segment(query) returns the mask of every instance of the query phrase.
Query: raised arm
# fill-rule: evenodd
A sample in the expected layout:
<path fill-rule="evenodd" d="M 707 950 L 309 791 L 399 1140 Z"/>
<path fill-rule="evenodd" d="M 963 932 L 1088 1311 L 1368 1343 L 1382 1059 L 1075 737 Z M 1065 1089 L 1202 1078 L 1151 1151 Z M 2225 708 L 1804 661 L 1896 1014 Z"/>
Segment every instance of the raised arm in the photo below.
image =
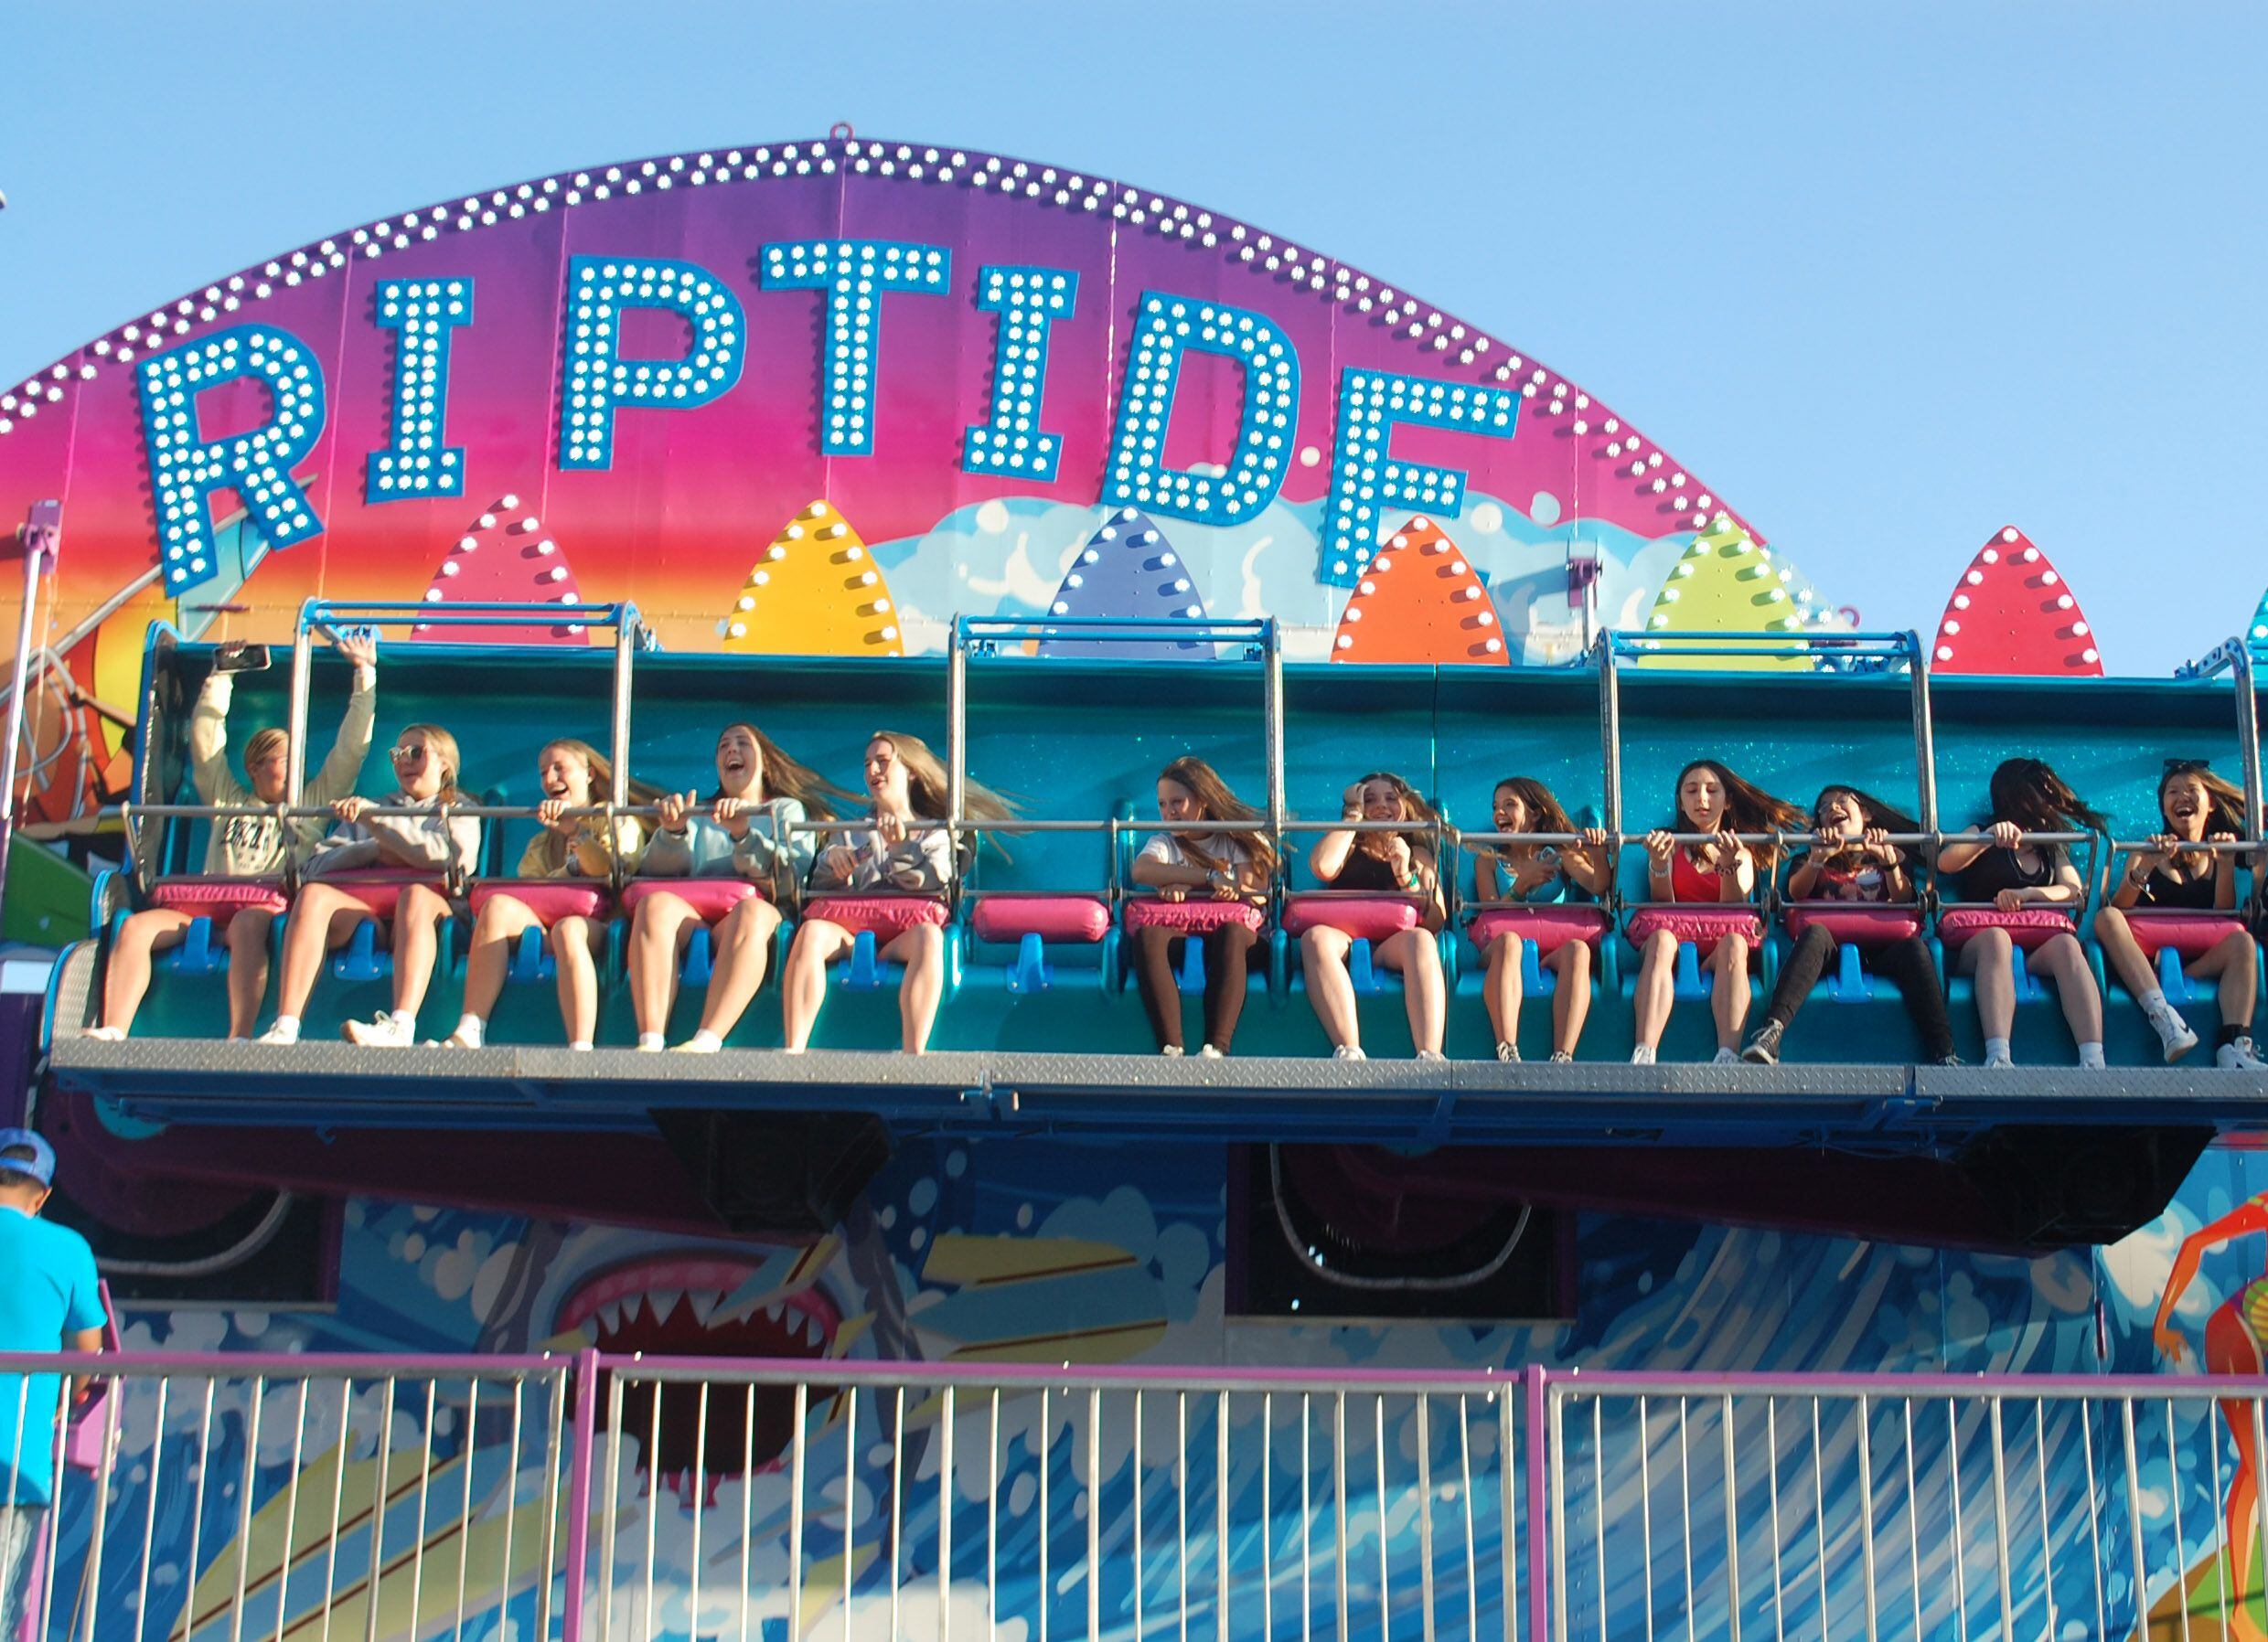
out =
<path fill-rule="evenodd" d="M 312 784 L 305 789 L 305 801 L 311 804 L 327 803 L 353 793 L 372 743 L 375 706 L 375 642 L 366 637 L 343 637 L 335 641 L 335 649 L 353 666 L 353 687 L 335 741 Z"/>
<path fill-rule="evenodd" d="M 232 699 L 233 675 L 217 671 L 208 674 L 192 709 L 188 738 L 194 787 L 202 802 L 216 805 L 236 805 L 251 802 L 251 795 L 228 768 L 226 720 Z"/>
<path fill-rule="evenodd" d="M 2204 1253 L 2240 1235 L 2268 1231 L 2268 1197 L 2254 1196 L 2225 1216 L 2200 1228 L 2183 1242 L 2170 1268 L 2153 1324 L 2153 1336 L 2161 1352 L 2178 1365 L 2188 1349 L 2187 1341 L 2172 1328 L 2171 1317 L 2183 1294 L 2197 1274 Z"/>

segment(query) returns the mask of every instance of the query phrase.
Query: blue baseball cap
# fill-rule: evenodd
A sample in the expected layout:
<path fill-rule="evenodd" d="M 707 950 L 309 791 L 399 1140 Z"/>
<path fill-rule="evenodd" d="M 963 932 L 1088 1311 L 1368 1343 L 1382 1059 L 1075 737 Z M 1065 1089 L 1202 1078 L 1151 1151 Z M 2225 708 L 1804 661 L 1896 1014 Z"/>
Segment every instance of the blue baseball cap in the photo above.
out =
<path fill-rule="evenodd" d="M 40 1135 L 24 1128 L 0 1128 L 0 1168 L 31 1177 L 43 1188 L 52 1188 L 57 1156 L 50 1144 Z M 16 1148 L 27 1148 L 33 1155 L 28 1158 L 6 1158 L 4 1154 Z"/>

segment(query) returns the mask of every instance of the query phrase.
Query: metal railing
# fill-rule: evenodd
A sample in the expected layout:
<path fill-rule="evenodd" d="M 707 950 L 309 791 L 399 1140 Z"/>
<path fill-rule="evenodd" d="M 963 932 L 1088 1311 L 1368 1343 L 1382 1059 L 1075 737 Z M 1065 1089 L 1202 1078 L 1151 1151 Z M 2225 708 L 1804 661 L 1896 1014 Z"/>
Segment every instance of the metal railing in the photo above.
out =
<path fill-rule="evenodd" d="M 2268 1451 L 2268 1378 L 1302 1370 L 622 1358 L 585 1350 L 571 1358 L 0 1357 L 0 1413 L 34 1410 L 27 1370 L 93 1370 L 108 1392 L 75 1432 L 19 1419 L 62 1463 L 52 1509 L 35 1511 L 30 1617 L 16 1642 L 428 1642 L 519 1635 L 537 1642 L 658 1642 L 665 1638 L 1133 1639 L 1601 1642 L 1850 1637 L 1942 1639 L 2235 1636 L 2259 1591 L 2268 1510 L 2249 1457 Z"/>

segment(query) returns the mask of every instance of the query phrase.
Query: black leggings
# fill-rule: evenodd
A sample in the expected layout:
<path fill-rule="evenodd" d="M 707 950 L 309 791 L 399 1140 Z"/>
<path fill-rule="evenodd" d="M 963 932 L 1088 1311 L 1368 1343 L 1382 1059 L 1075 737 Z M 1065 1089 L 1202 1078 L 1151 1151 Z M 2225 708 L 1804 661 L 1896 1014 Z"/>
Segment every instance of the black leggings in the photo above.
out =
<path fill-rule="evenodd" d="M 1206 976 L 1204 1000 L 1204 1040 L 1225 1053 L 1229 1050 L 1246 994 L 1248 955 L 1258 935 L 1241 922 L 1231 922 L 1202 935 Z M 1186 934 L 1162 926 L 1147 926 L 1135 933 L 1137 975 L 1141 995 L 1159 1048 L 1180 1048 L 1183 1042 L 1181 1001 L 1176 975 Z"/>
<path fill-rule="evenodd" d="M 1868 966 L 1895 984 L 1920 1040 L 1923 1059 L 1935 1061 L 1953 1053 L 1945 997 L 1929 948 L 1919 936 L 1908 936 L 1872 949 Z M 1838 944 L 1834 934 L 1814 923 L 1799 937 L 1781 969 L 1766 1015 L 1785 1029 L 1806 1000 Z"/>

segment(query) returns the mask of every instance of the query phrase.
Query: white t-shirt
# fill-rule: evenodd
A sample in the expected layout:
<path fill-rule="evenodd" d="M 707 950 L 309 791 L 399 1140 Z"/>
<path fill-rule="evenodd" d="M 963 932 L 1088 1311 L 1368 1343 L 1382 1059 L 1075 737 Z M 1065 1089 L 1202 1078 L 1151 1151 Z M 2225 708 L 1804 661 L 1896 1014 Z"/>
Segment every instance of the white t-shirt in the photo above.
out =
<path fill-rule="evenodd" d="M 1249 852 L 1236 835 L 1203 835 L 1192 839 L 1204 854 L 1225 866 L 1240 869 L 1249 863 Z M 1161 832 L 1150 835 L 1138 857 L 1169 866 L 1193 866 L 1182 850 L 1182 839 L 1189 835 Z"/>

